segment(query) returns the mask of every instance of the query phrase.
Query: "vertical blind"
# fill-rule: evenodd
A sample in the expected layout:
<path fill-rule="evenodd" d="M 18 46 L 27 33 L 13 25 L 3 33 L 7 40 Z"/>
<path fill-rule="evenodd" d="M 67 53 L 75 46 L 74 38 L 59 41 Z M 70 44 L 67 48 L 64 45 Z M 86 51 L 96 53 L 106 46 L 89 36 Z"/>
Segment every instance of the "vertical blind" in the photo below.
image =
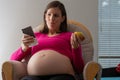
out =
<path fill-rule="evenodd" d="M 98 39 L 99 37 L 98 42 L 98 54 L 99 58 L 98 60 L 102 66 L 104 68 L 117 66 L 118 63 L 120 63 L 120 0 L 99 0 L 99 7 L 98 9 L 99 13 L 98 11 L 99 15 L 99 28 Z"/>

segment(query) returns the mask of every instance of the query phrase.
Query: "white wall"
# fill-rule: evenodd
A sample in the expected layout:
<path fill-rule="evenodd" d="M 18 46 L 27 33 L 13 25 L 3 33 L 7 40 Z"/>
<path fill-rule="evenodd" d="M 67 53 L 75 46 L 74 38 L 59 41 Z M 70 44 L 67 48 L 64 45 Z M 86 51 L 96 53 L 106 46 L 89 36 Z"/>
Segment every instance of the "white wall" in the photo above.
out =
<path fill-rule="evenodd" d="M 39 25 L 40 22 L 42 22 L 43 16 L 43 12 L 48 2 L 53 1 L 51 0 L 0 0 L 0 69 L 1 67 L 1 65 L 4 61 L 9 60 L 10 54 L 20 46 L 20 40 L 22 35 L 21 30 L 22 28 L 30 25 L 34 27 L 38 25 Z M 75 20 L 81 22 L 86 25 L 90 29 L 93 36 L 95 51 L 95 56 L 97 56 L 97 38 L 98 20 L 97 9 L 98 4 L 97 0 L 61 0 L 59 1 L 63 2 L 66 8 L 68 16 L 68 20 L 69 19 Z M 2 80 L 1 77 L 1 73 L 0 76 L 0 80 Z M 95 60 L 97 59 L 96 57 Z M 1 72 L 1 69 L 0 70 Z"/>

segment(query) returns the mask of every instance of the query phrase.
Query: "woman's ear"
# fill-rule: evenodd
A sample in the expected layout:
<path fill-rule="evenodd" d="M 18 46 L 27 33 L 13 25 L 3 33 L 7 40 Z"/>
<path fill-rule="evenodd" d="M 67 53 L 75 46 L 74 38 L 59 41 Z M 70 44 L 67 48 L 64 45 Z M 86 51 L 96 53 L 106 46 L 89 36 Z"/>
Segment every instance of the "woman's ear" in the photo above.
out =
<path fill-rule="evenodd" d="M 62 16 L 62 23 L 65 19 L 65 16 Z"/>

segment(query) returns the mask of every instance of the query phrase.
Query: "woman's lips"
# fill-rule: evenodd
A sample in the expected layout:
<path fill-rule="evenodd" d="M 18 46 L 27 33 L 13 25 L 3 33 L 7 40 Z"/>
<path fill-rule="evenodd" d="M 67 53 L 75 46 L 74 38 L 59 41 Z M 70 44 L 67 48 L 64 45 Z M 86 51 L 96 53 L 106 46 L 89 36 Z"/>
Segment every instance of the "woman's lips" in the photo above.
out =
<path fill-rule="evenodd" d="M 53 22 L 51 22 L 51 24 L 56 24 Z"/>

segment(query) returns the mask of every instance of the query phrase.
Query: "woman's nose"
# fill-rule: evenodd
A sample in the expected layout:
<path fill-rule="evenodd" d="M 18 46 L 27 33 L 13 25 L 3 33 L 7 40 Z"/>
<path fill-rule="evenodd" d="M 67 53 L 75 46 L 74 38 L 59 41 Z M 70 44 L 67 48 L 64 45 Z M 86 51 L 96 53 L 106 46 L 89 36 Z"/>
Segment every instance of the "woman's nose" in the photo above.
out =
<path fill-rule="evenodd" d="M 51 21 L 55 20 L 55 19 L 54 15 L 51 15 L 50 20 L 53 20 Z"/>

